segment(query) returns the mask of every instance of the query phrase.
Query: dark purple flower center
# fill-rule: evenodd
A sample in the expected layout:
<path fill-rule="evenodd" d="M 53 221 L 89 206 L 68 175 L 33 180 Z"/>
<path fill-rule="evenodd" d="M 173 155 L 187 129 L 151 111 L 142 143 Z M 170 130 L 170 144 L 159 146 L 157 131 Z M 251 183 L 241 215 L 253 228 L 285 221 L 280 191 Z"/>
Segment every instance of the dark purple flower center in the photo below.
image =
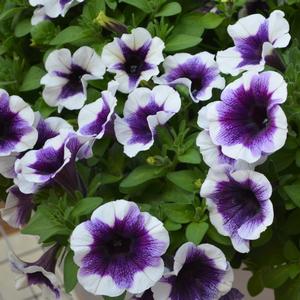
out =
<path fill-rule="evenodd" d="M 107 252 L 107 255 L 117 256 L 120 255 L 126 255 L 130 253 L 131 251 L 132 246 L 133 242 L 132 238 L 128 237 L 126 237 L 118 233 L 114 233 L 113 235 L 112 233 L 111 239 L 107 241 L 106 242 L 103 246 Z"/>
<path fill-rule="evenodd" d="M 54 137 L 58 135 L 58 133 L 52 130 L 46 122 L 42 119 L 38 122 L 37 128 L 38 132 L 38 139 L 33 149 L 37 150 L 42 148 L 47 140 Z"/>
<path fill-rule="evenodd" d="M 255 100 L 252 107 L 251 105 L 249 108 L 248 119 L 244 121 L 248 123 L 248 126 L 252 126 L 255 131 L 255 127 L 258 132 L 266 128 L 268 124 L 268 119 L 267 108 L 263 105 L 258 104 Z"/>
<path fill-rule="evenodd" d="M 172 285 L 170 299 L 175 300 L 179 299 L 190 300 L 199 300 L 206 299 L 204 300 L 214 299 L 218 295 L 218 291 L 217 287 L 225 273 L 226 272 L 217 268 L 213 260 L 206 256 L 202 250 L 196 249 L 191 249 L 187 257 L 185 264 L 179 272 L 177 276 L 173 276 L 167 279 Z"/>
<path fill-rule="evenodd" d="M 36 174 L 45 175 L 50 175 L 54 173 L 63 165 L 64 161 L 64 148 L 63 145 L 60 149 L 56 150 L 55 149 L 50 147 L 45 149 L 40 150 L 37 155 L 37 161 L 30 166 L 33 170 L 34 169 Z"/>
<path fill-rule="evenodd" d="M 155 115 L 158 111 L 163 111 L 163 106 L 158 105 L 155 101 L 151 101 L 147 106 L 143 107 L 139 107 L 139 108 L 134 114 L 130 115 L 127 119 L 130 127 L 133 133 L 133 137 L 131 138 L 130 143 L 134 144 L 135 143 L 139 143 L 146 144 L 151 141 L 152 137 L 152 133 L 149 127 L 147 117 L 151 115 Z"/>
<path fill-rule="evenodd" d="M 243 61 L 237 66 L 240 67 L 247 65 L 254 65 L 259 64 L 262 58 L 262 50 L 264 42 L 265 42 L 269 41 L 268 32 L 268 26 L 267 22 L 264 22 L 260 27 L 258 31 L 255 35 L 250 36 L 246 38 L 242 38 L 235 40 L 235 44 L 238 50 L 241 54 Z"/>
<path fill-rule="evenodd" d="M 60 77 L 66 78 L 68 81 L 63 87 L 62 89 L 59 97 L 64 99 L 72 96 L 79 93 L 83 93 L 83 88 L 81 80 L 83 75 L 89 74 L 89 72 L 78 65 L 74 64 L 72 64 L 70 69 L 70 73 L 56 72 L 56 75 Z"/>
<path fill-rule="evenodd" d="M 224 223 L 229 227 L 230 231 L 236 233 L 236 230 L 243 224 L 257 215 L 258 215 L 261 209 L 261 205 L 259 199 L 259 192 L 260 188 L 253 182 L 249 179 L 242 183 L 238 182 L 231 178 L 230 181 L 219 182 L 217 186 L 217 190 L 211 197 L 216 204 L 220 213 L 224 219 Z"/>
<path fill-rule="evenodd" d="M 181 78 L 187 78 L 191 80 L 191 91 L 193 96 L 196 97 L 201 90 L 209 86 L 211 82 L 215 79 L 218 74 L 217 69 L 212 67 L 208 68 L 205 64 L 205 62 L 203 62 L 197 57 L 192 57 L 182 64 L 173 69 L 167 76 L 167 81 L 171 82 Z"/>

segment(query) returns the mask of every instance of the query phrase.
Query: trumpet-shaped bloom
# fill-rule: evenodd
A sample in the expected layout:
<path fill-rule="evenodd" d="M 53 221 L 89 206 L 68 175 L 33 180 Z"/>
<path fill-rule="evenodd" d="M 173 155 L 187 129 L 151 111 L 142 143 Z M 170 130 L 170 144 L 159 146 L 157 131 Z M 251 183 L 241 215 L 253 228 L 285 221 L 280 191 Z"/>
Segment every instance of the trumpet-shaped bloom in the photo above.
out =
<path fill-rule="evenodd" d="M 7 190 L 8 193 L 5 204 L 5 208 L 1 209 L 1 218 L 5 221 L 11 226 L 15 228 L 21 228 L 27 224 L 30 219 L 34 207 L 33 200 L 33 194 L 25 194 L 21 192 L 17 186 L 13 186 Z"/>
<path fill-rule="evenodd" d="M 158 65 L 164 60 L 162 52 L 164 48 L 164 43 L 160 38 L 156 37 L 152 38 L 149 32 L 143 28 L 137 28 L 132 30 L 132 34 L 124 34 L 119 38 L 115 38 L 114 41 L 104 46 L 102 53 L 102 57 L 103 61 L 108 68 L 108 71 L 116 74 L 115 79 L 119 84 L 118 90 L 124 93 L 129 93 L 136 88 L 141 80 L 145 80 L 147 81 L 153 76 L 158 75 L 159 72 Z"/>
<path fill-rule="evenodd" d="M 148 150 L 154 143 L 155 130 L 158 125 L 163 125 L 175 114 L 180 110 L 181 102 L 179 94 L 172 88 L 168 86 L 157 86 L 152 90 L 145 88 L 138 88 L 130 94 L 125 104 L 123 115 L 123 118 L 116 116 L 115 123 L 114 122 L 116 138 L 124 147 L 124 152 L 130 157 L 135 156 L 138 152 Z"/>
<path fill-rule="evenodd" d="M 284 17 L 284 12 L 277 10 L 271 13 L 268 19 L 259 14 L 255 14 L 239 19 L 236 24 L 228 26 L 228 32 L 234 42 L 235 46 L 223 51 L 219 51 L 217 54 L 217 61 L 222 72 L 236 75 L 245 70 L 260 71 L 264 70 L 264 64 L 275 59 L 274 48 L 283 48 L 288 45 L 291 37 L 289 33 L 289 24 Z"/>
<path fill-rule="evenodd" d="M 31 21 L 32 25 L 35 25 L 47 18 L 55 18 L 59 16 L 60 15 L 64 17 L 68 10 L 75 5 L 84 1 L 85 0 L 29 0 L 30 5 L 36 7 L 37 7 L 35 11 Z"/>
<path fill-rule="evenodd" d="M 238 251 L 243 253 L 249 251 L 249 241 L 254 240 L 259 238 L 261 233 L 273 222 L 273 206 L 270 200 L 272 192 L 272 187 L 269 181 L 263 174 L 250 170 L 243 170 L 233 171 L 227 166 L 223 165 L 209 170 L 207 177 L 201 188 L 200 195 L 205 198 L 208 206 L 210 220 L 220 234 L 230 237 L 234 247 Z"/>
<path fill-rule="evenodd" d="M 53 107 L 57 106 L 60 112 L 64 107 L 70 110 L 80 109 L 84 105 L 87 96 L 86 91 L 87 81 L 90 80 L 102 79 L 105 72 L 105 67 L 101 59 L 93 49 L 86 46 L 80 48 L 72 55 L 68 49 L 55 50 L 49 54 L 45 64 L 45 68 L 49 72 L 41 78 L 41 83 L 45 85 L 43 92 L 43 98 L 48 105 Z"/>
<path fill-rule="evenodd" d="M 10 253 L 9 259 L 10 261 L 12 271 L 16 273 L 16 288 L 19 289 L 25 288 L 32 285 L 36 285 L 40 287 L 43 291 L 44 295 L 43 299 L 48 299 L 48 295 L 53 299 L 61 299 L 61 291 L 59 287 L 59 282 L 55 274 L 55 269 L 59 247 L 58 245 L 55 245 L 50 248 L 35 262 L 30 263 L 28 262 L 24 262 L 13 253 Z"/>
<path fill-rule="evenodd" d="M 259 160 L 263 156 L 270 154 L 278 150 L 284 145 L 287 135 L 287 120 L 285 115 L 279 104 L 285 102 L 287 97 L 287 85 L 282 76 L 278 73 L 270 71 L 258 74 L 250 72 L 244 73 L 242 77 L 227 86 L 220 97 L 222 101 L 218 101 L 211 103 L 207 106 L 207 114 L 209 134 L 214 144 L 220 146 L 223 154 L 234 159 L 242 159 L 249 163 L 253 163 Z"/>
<path fill-rule="evenodd" d="M 213 300 L 218 299 L 225 294 L 231 289 L 233 280 L 233 272 L 222 251 L 213 245 L 208 244 L 204 244 L 197 246 L 192 243 L 186 243 L 177 250 L 174 260 L 174 268 L 173 272 L 165 274 L 163 278 L 152 289 L 154 296 L 154 300 Z"/>
<path fill-rule="evenodd" d="M 97 139 L 101 139 L 108 129 L 107 127 L 112 123 L 114 113 L 114 109 L 117 104 L 117 100 L 115 94 L 118 84 L 112 81 L 109 85 L 108 90 L 101 93 L 101 98 L 92 103 L 85 105 L 80 111 L 78 117 L 79 133 L 83 135 L 95 137 Z"/>
<path fill-rule="evenodd" d="M 222 153 L 222 149 L 220 145 L 215 145 L 212 140 L 209 133 L 209 126 L 207 113 L 209 105 L 207 105 L 200 110 L 198 114 L 198 127 L 205 129 L 199 133 L 196 140 L 196 145 L 197 145 L 205 163 L 210 167 L 212 167 L 224 164 L 230 165 L 236 169 L 253 169 L 257 166 L 265 162 L 268 156 L 264 156 L 260 159 L 254 163 L 250 164 L 243 160 L 239 159 L 234 159 L 227 156 Z"/>
<path fill-rule="evenodd" d="M 74 252 L 74 261 L 79 266 L 78 277 L 79 283 L 88 291 L 97 295 L 105 295 L 113 297 L 120 295 L 126 290 L 131 293 L 136 294 L 143 292 L 155 284 L 162 276 L 164 269 L 164 264 L 161 257 L 165 252 L 169 245 L 169 238 L 168 233 L 159 220 L 145 212 L 141 212 L 135 203 L 122 200 L 117 200 L 103 205 L 94 211 L 90 220 L 82 223 L 76 227 L 71 236 L 70 244 L 71 248 Z"/>
<path fill-rule="evenodd" d="M 90 139 L 86 137 L 76 135 L 75 133 L 64 131 L 58 135 L 50 139 L 48 139 L 42 148 L 38 150 L 33 150 L 28 152 L 19 160 L 18 165 L 19 173 L 18 180 L 14 182 L 19 186 L 20 190 L 25 193 L 29 193 L 34 192 L 37 185 L 46 184 L 55 181 L 64 187 L 69 191 L 74 192 L 81 185 L 75 166 L 75 160 L 91 157 L 91 146 Z"/>
<path fill-rule="evenodd" d="M 34 120 L 34 114 L 32 110 L 28 104 L 23 101 L 20 97 L 16 96 L 9 96 L 6 90 L 0 89 L 0 157 L 8 156 L 12 154 L 21 152 L 29 149 L 33 147 L 36 142 L 38 135 L 36 130 L 33 126 Z"/>
<path fill-rule="evenodd" d="M 214 59 L 214 55 L 207 52 L 203 52 L 193 55 L 186 53 L 180 53 L 172 56 L 168 56 L 163 63 L 165 74 L 160 77 L 154 79 L 155 82 L 161 84 L 167 84 L 173 86 L 179 84 L 188 87 L 190 95 L 194 102 L 208 100 L 212 97 L 212 88 L 224 89 L 225 85 L 225 80 L 219 74 L 219 69 L 217 64 Z"/>

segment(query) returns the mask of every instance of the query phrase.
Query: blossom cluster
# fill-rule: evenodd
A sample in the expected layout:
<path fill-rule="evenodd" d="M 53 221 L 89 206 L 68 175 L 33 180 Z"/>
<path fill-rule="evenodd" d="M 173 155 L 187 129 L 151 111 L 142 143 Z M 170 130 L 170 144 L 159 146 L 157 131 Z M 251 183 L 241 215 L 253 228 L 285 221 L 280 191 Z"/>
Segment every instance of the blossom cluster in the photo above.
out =
<path fill-rule="evenodd" d="M 9 189 L 5 208 L 1 212 L 2 218 L 12 226 L 21 228 L 29 222 L 36 205 L 34 198 L 42 189 L 59 186 L 72 196 L 77 191 L 86 196 L 86 189 L 76 168 L 76 162 L 93 156 L 93 146 L 96 141 L 108 136 L 116 139 L 123 147 L 124 152 L 130 159 L 142 151 L 149 150 L 155 143 L 158 127 L 167 126 L 168 121 L 180 112 L 182 103 L 177 87 L 184 85 L 194 105 L 199 105 L 198 124 L 201 129 L 196 141 L 203 159 L 210 169 L 200 191 L 201 197 L 205 198 L 210 221 L 219 233 L 230 238 L 236 251 L 244 253 L 249 251 L 251 241 L 259 238 L 261 233 L 273 223 L 272 186 L 266 177 L 254 169 L 266 161 L 271 154 L 283 147 L 287 137 L 287 120 L 281 105 L 287 100 L 287 85 L 282 75 L 276 71 L 264 71 L 265 65 L 280 68 L 280 59 L 275 49 L 286 47 L 290 40 L 289 25 L 281 11 L 275 11 L 267 18 L 257 14 L 242 18 L 235 24 L 227 28 L 235 46 L 215 54 L 204 52 L 194 54 L 180 53 L 163 57 L 164 43 L 159 37 L 153 37 L 146 29 L 138 27 L 105 45 L 100 56 L 94 49 L 87 46 L 80 47 L 73 54 L 66 48 L 54 50 L 46 57 L 45 66 L 47 73 L 40 81 L 44 87 L 42 95 L 45 102 L 60 113 L 64 110 L 79 110 L 76 126 L 72 126 L 61 117 L 43 118 L 18 96 L 11 96 L 4 90 L 0 90 L 0 174 L 13 179 L 14 185 Z M 233 280 L 233 271 L 223 252 L 215 246 L 207 243 L 196 245 L 190 242 L 185 243 L 178 248 L 174 256 L 169 257 L 170 236 L 163 223 L 156 217 L 140 210 L 136 203 L 122 199 L 107 202 L 94 210 L 90 218 L 76 226 L 70 238 L 70 247 L 74 253 L 74 261 L 79 268 L 77 281 L 91 294 L 115 297 L 126 293 L 127 299 L 182 300 L 193 300 L 242 299 L 240 292 L 232 288 Z M 56 242 L 35 264 L 22 261 L 12 253 L 11 260 L 13 268 L 18 274 L 17 288 L 33 284 L 43 285 L 58 300 L 62 294 L 55 276 L 55 266 L 60 253 L 60 245 Z M 70 7 L 84 0 L 59 1 L 29 0 L 30 4 L 37 7 L 31 23 L 35 24 L 43 19 L 64 16 Z M 91 81 L 103 79 L 107 72 L 114 74 L 114 78 L 96 101 L 88 103 L 87 88 Z M 211 102 L 204 106 L 203 102 L 211 99 L 215 90 L 222 90 L 220 100 Z M 115 111 L 119 102 L 118 93 L 127 95 L 122 111 Z M 223 74 L 242 75 L 227 84 Z M 154 84 L 146 85 L 152 79 Z M 162 62 L 162 75 L 159 67 Z"/>

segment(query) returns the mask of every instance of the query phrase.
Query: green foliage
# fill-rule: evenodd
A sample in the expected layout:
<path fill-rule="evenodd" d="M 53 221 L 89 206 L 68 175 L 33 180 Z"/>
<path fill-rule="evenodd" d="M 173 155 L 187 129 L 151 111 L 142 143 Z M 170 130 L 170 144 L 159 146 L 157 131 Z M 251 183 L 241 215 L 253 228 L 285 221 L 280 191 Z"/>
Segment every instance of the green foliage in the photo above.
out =
<path fill-rule="evenodd" d="M 69 247 L 69 238 L 76 225 L 89 218 L 92 212 L 103 203 L 122 198 L 135 201 L 143 211 L 147 211 L 159 218 L 169 232 L 171 241 L 168 254 L 172 256 L 181 244 L 188 241 L 198 244 L 205 242 L 211 243 L 221 248 L 235 268 L 242 264 L 253 273 L 248 283 L 249 294 L 254 297 L 267 287 L 274 289 L 276 300 L 300 300 L 300 175 L 300 51 L 298 39 L 300 39 L 300 0 L 280 1 L 280 5 L 291 25 L 292 42 L 288 50 L 277 49 L 286 67 L 284 76 L 288 84 L 288 100 L 283 106 L 289 125 L 288 141 L 284 147 L 269 157 L 267 162 L 256 168 L 271 181 L 273 188 L 272 200 L 275 211 L 275 223 L 263 233 L 258 240 L 251 242 L 251 253 L 240 255 L 233 250 L 230 239 L 220 234 L 209 221 L 205 203 L 199 196 L 199 189 L 208 171 L 195 144 L 199 129 L 196 124 L 197 113 L 204 103 L 192 104 L 188 91 L 181 87 L 176 87 L 182 98 L 182 110 L 168 122 L 168 126 L 157 129 L 154 146 L 148 151 L 139 154 L 134 158 L 130 159 L 124 155 L 122 147 L 110 136 L 95 142 L 93 159 L 77 162 L 78 170 L 87 189 L 86 195 L 65 195 L 61 189 L 56 187 L 36 195 L 35 200 L 36 208 L 28 225 L 21 231 L 25 234 L 38 235 L 42 243 L 57 242 L 66 247 L 67 251 L 64 263 L 64 284 L 67 292 L 71 291 L 77 283 L 77 267 L 73 262 L 73 254 Z M 154 35 L 160 37 L 165 43 L 165 56 L 179 52 L 197 53 L 201 51 L 209 51 L 213 53 L 232 46 L 232 41 L 226 31 L 227 25 L 235 23 L 240 10 L 245 4 L 246 0 L 230 1 L 214 1 L 218 13 L 206 12 L 204 4 L 193 0 L 87 0 L 70 10 L 66 16 L 44 21 L 36 26 L 29 24 L 33 9 L 26 0 L 0 0 L 0 88 L 6 89 L 9 93 L 19 95 L 44 117 L 59 116 L 56 108 L 48 107 L 42 97 L 41 77 L 45 74 L 44 61 L 53 49 L 68 48 L 73 52 L 82 45 L 92 46 L 99 54 L 104 45 L 111 41 L 117 35 L 100 26 L 95 19 L 102 12 L 126 25 L 129 30 L 139 26 L 146 28 Z M 87 87 L 88 103 L 98 98 L 114 75 L 108 73 L 103 80 L 94 81 Z M 77 111 L 64 111 L 60 115 L 77 129 Z M 0 198 L 5 199 L 5 191 L 12 182 L 1 177 L 0 182 Z M 116 113 L 121 114 L 127 97 L 119 92 Z M 279 3 L 275 1 L 266 1 L 271 10 L 278 9 Z M 213 92 L 212 102 L 220 99 L 220 92 Z M 152 87 L 154 82 L 150 81 L 140 85 Z M 123 295 L 113 299 L 118 300 L 125 299 Z"/>
<path fill-rule="evenodd" d="M 72 291 L 76 285 L 77 283 L 77 276 L 78 266 L 74 263 L 73 258 L 74 253 L 73 252 L 72 250 L 69 250 L 64 260 L 64 269 L 63 267 L 64 273 L 64 287 L 66 292 L 68 293 Z"/>

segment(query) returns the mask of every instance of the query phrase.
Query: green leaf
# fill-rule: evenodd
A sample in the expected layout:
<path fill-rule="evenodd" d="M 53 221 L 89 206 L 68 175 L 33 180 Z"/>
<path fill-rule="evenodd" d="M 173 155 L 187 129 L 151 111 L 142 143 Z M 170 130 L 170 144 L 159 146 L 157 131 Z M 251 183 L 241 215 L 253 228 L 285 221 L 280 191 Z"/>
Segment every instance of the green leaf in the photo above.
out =
<path fill-rule="evenodd" d="M 12 8 L 3 12 L 4 13 L 0 14 L 0 22 L 4 21 L 10 18 L 15 16 L 15 15 L 19 13 L 25 9 L 25 7 L 15 7 L 13 8 Z"/>
<path fill-rule="evenodd" d="M 44 118 L 46 118 L 52 114 L 53 112 L 57 110 L 57 108 L 55 107 L 51 107 L 46 104 L 43 98 L 38 98 L 34 104 L 34 110 L 39 111 Z"/>
<path fill-rule="evenodd" d="M 183 163 L 194 164 L 200 164 L 201 162 L 201 158 L 200 154 L 198 150 L 194 148 L 190 148 L 183 154 L 178 156 L 178 160 Z"/>
<path fill-rule="evenodd" d="M 213 226 L 210 226 L 209 230 L 207 232 L 207 236 L 212 240 L 220 244 L 228 246 L 231 246 L 231 242 L 229 238 L 221 235 L 222 234 L 219 234 Z"/>
<path fill-rule="evenodd" d="M 170 3 L 166 3 L 155 16 L 158 17 L 163 17 L 172 16 L 178 14 L 182 11 L 182 9 L 181 5 L 177 2 L 168 2 Z"/>
<path fill-rule="evenodd" d="M 64 261 L 64 287 L 66 292 L 68 293 L 72 291 L 73 290 L 77 283 L 77 278 L 78 266 L 74 263 L 73 258 L 74 254 L 72 250 L 70 250 L 67 254 Z"/>
<path fill-rule="evenodd" d="M 296 160 L 296 164 L 300 169 L 300 150 L 297 150 L 295 160 Z"/>
<path fill-rule="evenodd" d="M 286 221 L 284 225 L 284 231 L 289 235 L 296 235 L 300 234 L 300 209 L 295 209 L 289 214 Z"/>
<path fill-rule="evenodd" d="M 126 3 L 133 6 L 138 8 L 144 12 L 146 13 L 150 13 L 153 12 L 153 8 L 149 2 L 148 0 L 120 0 L 120 3 Z"/>
<path fill-rule="evenodd" d="M 184 170 L 180 171 L 177 171 L 169 173 L 167 175 L 168 180 L 169 180 L 176 185 L 185 190 L 189 192 L 193 192 L 196 191 L 195 182 L 198 178 L 199 177 L 197 173 L 191 170 Z"/>
<path fill-rule="evenodd" d="M 182 227 L 182 225 L 171 221 L 172 220 L 167 219 L 164 223 L 165 228 L 169 231 L 176 231 L 181 229 Z"/>
<path fill-rule="evenodd" d="M 117 1 L 115 0 L 105 0 L 106 3 L 109 8 L 113 10 L 116 9 L 117 5 Z"/>
<path fill-rule="evenodd" d="M 31 24 L 31 20 L 29 19 L 23 19 L 22 21 L 18 22 L 18 23 L 15 28 L 15 30 L 14 32 L 16 37 L 22 37 L 30 33 L 32 25 Z"/>
<path fill-rule="evenodd" d="M 23 235 L 24 234 L 36 235 L 40 237 L 40 242 L 44 242 L 51 237 L 57 235 L 61 235 L 68 236 L 71 234 L 71 230 L 65 226 L 65 224 L 55 219 L 55 216 L 52 215 L 53 212 L 47 207 L 41 205 L 31 219 L 29 223 L 22 231 Z"/>
<path fill-rule="evenodd" d="M 275 289 L 279 287 L 285 283 L 288 280 L 289 276 L 289 271 L 288 273 L 289 266 L 287 265 L 283 265 L 275 268 L 272 267 L 266 268 L 263 271 L 262 276 L 265 287 Z"/>
<path fill-rule="evenodd" d="M 47 20 L 36 25 L 31 27 L 31 33 L 32 39 L 35 44 L 40 45 L 49 44 L 51 40 L 55 37 L 57 33 L 57 29 L 53 23 L 51 21 Z"/>
<path fill-rule="evenodd" d="M 54 39 L 51 40 L 50 45 L 60 45 L 64 44 L 69 43 L 83 39 L 89 36 L 89 30 L 86 29 L 79 26 L 71 26 L 69 27 L 68 27 L 59 33 L 57 35 Z"/>
<path fill-rule="evenodd" d="M 253 297 L 257 296 L 259 294 L 263 291 L 264 287 L 262 278 L 261 273 L 259 270 L 258 272 L 254 273 L 250 279 L 249 279 L 247 287 L 250 295 Z"/>
<path fill-rule="evenodd" d="M 27 73 L 20 88 L 20 91 L 29 91 L 34 90 L 40 87 L 40 81 L 42 77 L 43 76 L 44 76 L 46 72 L 42 69 L 41 68 L 36 66 L 32 66 Z"/>
<path fill-rule="evenodd" d="M 185 234 L 188 241 L 192 242 L 197 245 L 201 242 L 209 228 L 209 226 L 206 222 L 198 223 L 193 222 L 193 223 L 188 224 L 187 228 L 186 226 L 186 230 Z"/>
<path fill-rule="evenodd" d="M 219 14 L 211 13 L 207 13 L 201 17 L 201 20 L 199 17 L 199 21 L 204 28 L 209 29 L 213 29 L 217 27 L 221 24 L 224 19 L 224 17 Z"/>
<path fill-rule="evenodd" d="M 168 39 L 166 43 L 166 48 L 164 49 L 168 52 L 172 52 L 186 49 L 198 45 L 201 41 L 202 39 L 199 37 L 190 35 L 182 34 L 171 35 Z"/>
<path fill-rule="evenodd" d="M 103 200 L 101 197 L 86 197 L 88 198 L 81 199 L 72 210 L 71 214 L 73 217 L 77 217 L 90 214 L 98 207 L 102 204 Z"/>
<path fill-rule="evenodd" d="M 105 13 L 105 0 L 89 0 L 84 6 L 82 16 L 87 19 L 91 21 L 92 21 L 96 18 L 100 11 L 104 11 Z"/>
<path fill-rule="evenodd" d="M 133 170 L 121 183 L 120 186 L 122 188 L 128 188 L 135 187 L 148 181 L 163 176 L 164 167 L 157 166 L 143 165 L 142 165 Z"/>
<path fill-rule="evenodd" d="M 300 184 L 294 184 L 292 185 L 284 186 L 284 189 L 285 191 L 296 206 L 300 207 Z"/>
<path fill-rule="evenodd" d="M 283 251 L 285 258 L 291 261 L 296 260 L 298 260 L 300 257 L 300 252 L 294 243 L 290 240 L 289 240 L 285 242 L 284 246 Z"/>
<path fill-rule="evenodd" d="M 183 224 L 191 222 L 193 219 L 195 214 L 195 210 L 193 206 L 193 205 L 188 204 L 172 203 L 173 204 L 165 203 L 166 204 L 162 204 L 162 208 L 166 216 L 172 221 L 176 223 Z"/>

